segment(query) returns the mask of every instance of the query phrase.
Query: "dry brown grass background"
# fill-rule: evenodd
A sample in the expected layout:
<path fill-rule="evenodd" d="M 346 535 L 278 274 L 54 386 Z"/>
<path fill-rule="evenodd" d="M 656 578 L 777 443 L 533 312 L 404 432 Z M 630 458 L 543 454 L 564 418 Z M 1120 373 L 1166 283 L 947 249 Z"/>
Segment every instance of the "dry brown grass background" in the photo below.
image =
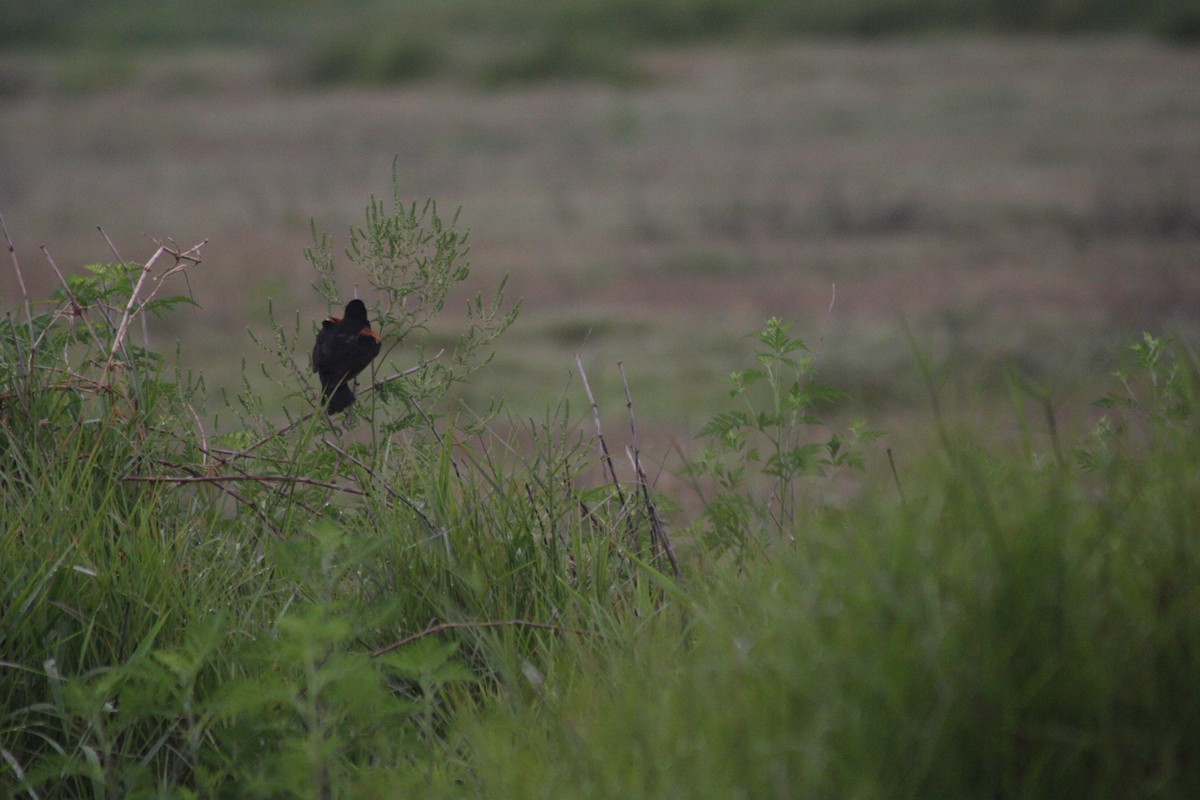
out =
<path fill-rule="evenodd" d="M 436 79 L 392 89 L 281 88 L 263 57 L 239 52 L 191 53 L 149 65 L 117 90 L 76 93 L 43 78 L 54 65 L 6 55 L 7 92 L 0 100 L 0 206 L 33 290 L 39 297 L 55 285 L 37 246 L 45 244 L 65 271 L 112 258 L 99 224 L 127 259 L 144 259 L 153 248 L 143 235 L 209 243 L 190 287 L 203 308 L 180 312 L 154 336 L 162 351 L 183 340 L 183 359 L 222 386 L 235 383 L 243 359 L 261 359 L 244 328 L 259 327 L 269 299 L 283 318 L 324 316 L 301 251 L 310 242 L 309 219 L 343 245 L 371 195 L 388 196 L 394 155 L 404 192 L 415 202 L 430 197 L 471 231 L 472 291 L 489 292 L 506 272 L 524 311 L 468 400 L 504 395 L 523 414 L 557 403 L 578 349 L 601 396 L 620 397 L 614 361 L 624 361 L 646 419 L 692 429 L 720 403 L 728 370 L 744 363 L 751 346 L 741 337 L 775 314 L 795 322 L 795 332 L 817 347 L 828 381 L 847 391 L 856 410 L 884 417 L 912 405 L 921 395 L 903 325 L 911 326 L 946 380 L 987 394 L 1012 366 L 1040 381 L 1085 395 L 1112 365 L 1110 355 L 1143 329 L 1195 337 L 1200 304 L 1200 51 L 1135 39 L 954 39 L 881 42 L 708 45 L 644 53 L 638 83 L 553 82 L 492 91 Z M 6 268 L 1 286 L 6 310 L 17 307 L 16 283 Z"/>

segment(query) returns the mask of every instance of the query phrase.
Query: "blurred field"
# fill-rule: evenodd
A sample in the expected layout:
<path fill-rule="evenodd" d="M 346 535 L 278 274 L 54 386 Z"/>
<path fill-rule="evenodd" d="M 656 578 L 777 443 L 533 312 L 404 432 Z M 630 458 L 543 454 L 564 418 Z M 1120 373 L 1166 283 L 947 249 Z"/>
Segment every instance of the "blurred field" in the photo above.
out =
<path fill-rule="evenodd" d="M 152 252 L 143 235 L 210 244 L 190 286 L 202 309 L 182 312 L 153 338 L 167 352 L 179 338 L 185 363 L 227 386 L 260 357 L 244 328 L 261 329 L 268 302 L 285 319 L 323 316 L 301 249 L 311 243 L 310 220 L 343 243 L 371 194 L 387 196 L 393 156 L 412 201 L 433 197 L 472 231 L 472 289 L 488 293 L 506 272 L 524 311 L 468 400 L 476 406 L 503 395 L 519 414 L 537 414 L 557 402 L 580 350 L 594 385 L 616 413 L 624 403 L 614 364 L 623 360 L 644 421 L 694 430 L 722 398 L 727 371 L 745 364 L 749 334 L 769 315 L 784 316 L 818 353 L 827 381 L 850 393 L 853 410 L 886 419 L 924 401 L 904 325 L 928 348 L 941 380 L 969 394 L 1000 390 L 1011 367 L 1063 393 L 1088 394 L 1120 348 L 1144 328 L 1196 339 L 1200 290 L 1200 51 L 1144 40 L 953 37 L 863 42 L 753 40 L 637 49 L 628 64 L 637 80 L 563 79 L 492 87 L 436 74 L 392 88 L 297 85 L 284 80 L 274 51 L 246 48 L 141 53 L 109 60 L 93 54 L 4 53 L 0 142 L 0 207 L 35 297 L 56 284 L 38 248 L 43 243 L 65 271 L 112 258 L 99 224 L 129 260 Z M 17 284 L 6 264 L 0 286 L 6 311 L 18 306 Z M 343 293 L 350 294 L 356 276 L 341 275 Z"/>

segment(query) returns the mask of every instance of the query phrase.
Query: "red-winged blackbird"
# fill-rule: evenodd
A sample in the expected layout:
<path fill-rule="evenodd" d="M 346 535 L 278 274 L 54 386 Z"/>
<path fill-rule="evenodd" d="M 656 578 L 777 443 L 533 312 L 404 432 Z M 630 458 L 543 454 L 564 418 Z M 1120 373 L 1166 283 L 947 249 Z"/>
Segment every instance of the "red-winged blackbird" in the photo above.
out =
<path fill-rule="evenodd" d="M 323 321 L 312 354 L 313 369 L 319 376 L 322 388 L 322 403 L 326 405 L 328 413 L 337 413 L 347 408 L 355 402 L 355 395 L 348 383 L 369 364 L 381 350 L 381 338 L 370 328 L 365 305 L 360 299 L 354 299 L 347 304 L 343 318 L 332 317 Z"/>

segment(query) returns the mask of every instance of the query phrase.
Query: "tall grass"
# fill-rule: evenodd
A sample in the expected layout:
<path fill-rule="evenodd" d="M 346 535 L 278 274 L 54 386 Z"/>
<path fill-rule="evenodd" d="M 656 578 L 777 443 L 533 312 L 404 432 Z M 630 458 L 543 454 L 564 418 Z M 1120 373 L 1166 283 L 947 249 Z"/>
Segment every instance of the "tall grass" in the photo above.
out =
<path fill-rule="evenodd" d="M 1200 785 L 1200 461 L 1194 361 L 1178 354 L 1160 361 L 1158 377 L 1125 397 L 1124 421 L 1109 419 L 1101 429 L 1108 455 L 1102 466 L 1082 444 L 1077 463 L 983 449 L 963 430 L 904 473 L 904 501 L 882 480 L 848 509 L 811 515 L 795 528 L 796 545 L 737 571 L 716 564 L 690 584 L 686 602 L 631 626 L 619 647 L 569 649 L 555 662 L 535 702 L 500 705 L 477 717 L 469 735 L 475 797 L 1105 797 L 1193 797 Z"/>
<path fill-rule="evenodd" d="M 316 322 L 271 320 L 265 372 L 290 393 L 284 409 L 267 409 L 247 390 L 229 400 L 220 428 L 208 421 L 199 378 L 165 370 L 142 336 L 141 315 L 172 312 L 171 284 L 200 260 L 200 250 L 160 246 L 145 264 L 106 264 L 66 279 L 48 305 L 29 303 L 0 329 L 0 792 L 12 797 L 777 796 L 1192 797 L 1200 788 L 1200 546 L 1196 360 L 1151 336 L 1138 343 L 1094 434 L 1042 451 L 1032 443 L 999 450 L 949 425 L 896 474 L 865 475 L 863 490 L 833 506 L 800 485 L 856 464 L 874 434 L 863 426 L 831 434 L 815 413 L 834 394 L 814 381 L 812 355 L 779 319 L 754 336 L 753 365 L 732 377 L 733 408 L 715 412 L 690 475 L 703 512 L 692 524 L 668 531 L 654 490 L 638 457 L 630 391 L 630 445 L 623 460 L 592 413 L 576 419 L 567 404 L 537 421 L 460 408 L 453 397 L 516 318 L 501 291 L 472 299 L 461 336 L 435 350 L 427 330 L 469 275 L 465 235 L 433 205 L 404 205 L 397 188 L 391 205 L 372 200 L 342 255 L 314 229 L 314 288 L 339 309 L 348 272 L 365 289 L 386 348 L 346 416 L 321 415 L 306 358 Z M 395 363 L 400 340 L 416 363 Z"/>
<path fill-rule="evenodd" d="M 146 263 L 95 265 L 84 275 L 65 278 L 48 311 L 9 317 L 2 336 L 0 455 L 4 462 L 0 551 L 0 745 L 5 793 L 55 797 L 139 794 L 364 796 L 413 774 L 425 782 L 431 747 L 444 735 L 454 707 L 487 696 L 562 636 L 590 635 L 606 617 L 650 602 L 646 579 L 665 556 L 648 495 L 599 477 L 596 443 L 562 417 L 505 433 L 493 411 L 465 414 L 452 403 L 452 390 L 488 359 L 488 347 L 516 319 L 501 292 L 471 300 L 463 334 L 434 352 L 426 327 L 469 274 L 464 235 L 432 205 L 404 207 L 397 192 L 393 209 L 372 200 L 363 227 L 353 230 L 345 256 L 373 298 L 372 323 L 388 343 L 376 369 L 392 371 L 388 353 L 403 340 L 418 361 L 390 375 L 377 371 L 349 413 L 335 420 L 319 412 L 307 359 L 314 323 L 285 326 L 270 313 L 271 333 L 257 342 L 271 358 L 266 375 L 290 391 L 286 425 L 247 389 L 229 401 L 221 430 L 205 421 L 198 379 L 163 373 L 160 359 L 139 343 L 142 315 L 168 312 L 179 300 L 163 290 L 199 261 L 201 250 L 162 245 Z M 315 288 L 340 309 L 333 243 L 317 234 L 308 256 L 315 270 Z M 531 455 L 517 442 L 521 436 L 537 442 Z"/>

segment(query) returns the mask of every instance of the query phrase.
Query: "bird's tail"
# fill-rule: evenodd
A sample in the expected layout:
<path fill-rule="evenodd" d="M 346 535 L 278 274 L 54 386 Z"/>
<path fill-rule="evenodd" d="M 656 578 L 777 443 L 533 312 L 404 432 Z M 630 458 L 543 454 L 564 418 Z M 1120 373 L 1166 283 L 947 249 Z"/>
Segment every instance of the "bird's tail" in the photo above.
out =
<path fill-rule="evenodd" d="M 327 409 L 327 413 L 333 414 L 344 410 L 355 402 L 355 395 L 347 383 L 341 382 L 330 393 L 330 387 L 324 387 L 323 395 L 323 399 L 326 403 Z"/>

